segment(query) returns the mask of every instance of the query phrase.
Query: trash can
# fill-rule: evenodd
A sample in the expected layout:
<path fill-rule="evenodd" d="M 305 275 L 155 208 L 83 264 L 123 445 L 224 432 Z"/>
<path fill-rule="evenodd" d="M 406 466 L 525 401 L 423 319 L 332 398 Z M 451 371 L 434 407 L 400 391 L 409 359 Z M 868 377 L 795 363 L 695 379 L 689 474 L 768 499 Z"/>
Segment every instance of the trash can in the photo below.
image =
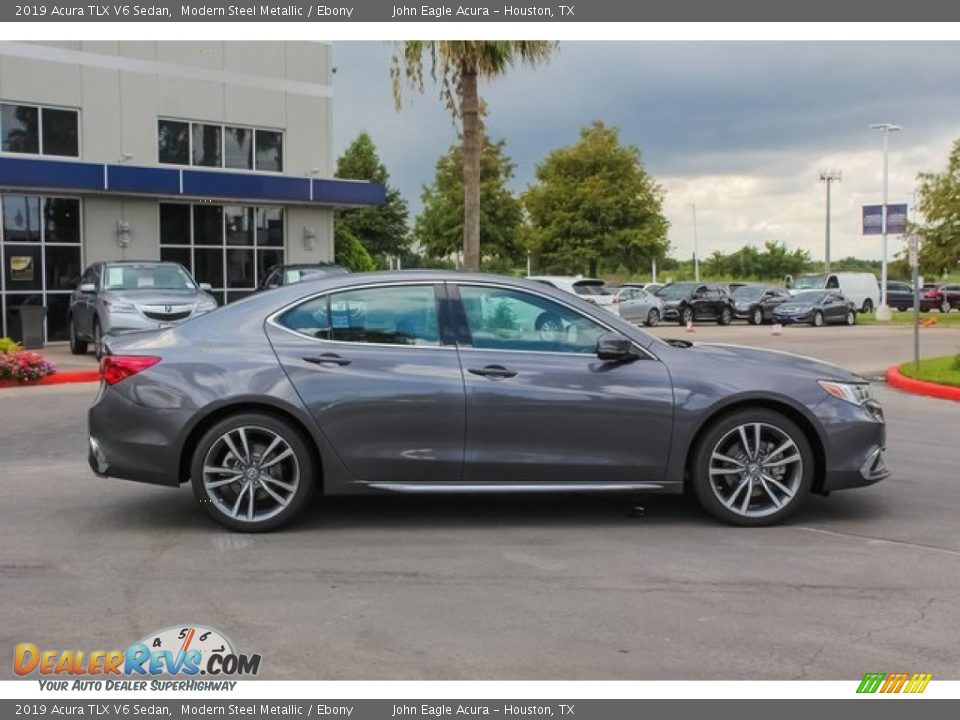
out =
<path fill-rule="evenodd" d="M 44 347 L 44 324 L 45 308 L 40 305 L 22 305 L 7 308 L 7 327 L 10 338 L 20 343 L 25 349 L 40 349 Z"/>

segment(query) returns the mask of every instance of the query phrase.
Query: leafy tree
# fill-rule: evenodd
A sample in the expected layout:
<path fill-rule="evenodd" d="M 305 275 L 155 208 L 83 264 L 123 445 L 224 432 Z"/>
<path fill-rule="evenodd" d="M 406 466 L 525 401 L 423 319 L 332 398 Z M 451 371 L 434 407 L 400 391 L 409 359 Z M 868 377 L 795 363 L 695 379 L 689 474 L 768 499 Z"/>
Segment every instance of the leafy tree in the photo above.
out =
<path fill-rule="evenodd" d="M 523 253 L 518 238 L 518 230 L 522 221 L 522 204 L 506 187 L 514 173 L 514 164 L 505 153 L 505 142 L 501 140 L 495 143 L 484 135 L 481 159 L 480 188 L 480 237 L 484 263 L 489 264 L 496 260 L 517 262 Z M 423 211 L 415 221 L 414 236 L 427 256 L 436 259 L 449 257 L 461 249 L 464 232 L 464 179 L 462 171 L 463 146 L 455 145 L 437 161 L 435 181 L 422 191 Z"/>
<path fill-rule="evenodd" d="M 927 273 L 936 274 L 953 272 L 960 263 L 960 140 L 956 140 L 952 148 L 945 171 L 941 173 L 921 173 L 918 177 L 918 207 L 926 222 L 918 229 L 922 242 L 919 258 L 921 267 Z"/>
<path fill-rule="evenodd" d="M 334 247 L 335 251 L 335 262 L 355 272 L 362 272 L 374 270 L 376 266 L 372 258 L 358 238 L 357 238 L 346 225 L 336 224 L 335 229 Z"/>
<path fill-rule="evenodd" d="M 536 170 L 537 184 L 529 187 L 523 198 L 533 229 L 534 241 L 542 264 L 560 271 L 587 270 L 594 277 L 601 258 L 614 266 L 622 265 L 633 273 L 649 264 L 652 259 L 663 259 L 668 246 L 666 236 L 668 224 L 662 213 L 663 189 L 644 171 L 639 148 L 620 145 L 619 131 L 600 122 L 595 122 L 582 130 L 578 144 L 552 151 Z"/>
<path fill-rule="evenodd" d="M 518 62 L 533 65 L 546 61 L 556 48 L 556 43 L 541 41 L 408 41 L 399 43 L 391 62 L 391 76 L 396 107 L 400 109 L 400 88 L 404 78 L 413 87 L 422 92 L 425 59 L 429 62 L 431 76 L 436 80 L 439 73 L 441 98 L 455 120 L 461 120 L 462 155 L 464 231 L 463 236 L 464 266 L 469 270 L 479 270 L 480 260 L 482 124 L 479 79 L 503 75 Z"/>
<path fill-rule="evenodd" d="M 335 220 L 337 230 L 344 229 L 383 267 L 387 256 L 401 255 L 409 248 L 408 219 L 408 207 L 406 201 L 397 190 L 389 185 L 389 174 L 379 158 L 372 139 L 366 132 L 361 132 L 338 160 L 335 176 L 339 178 L 365 180 L 380 183 L 386 186 L 386 200 L 382 205 L 348 209 L 336 211 Z M 352 255 L 356 252 L 351 249 L 347 253 Z"/>

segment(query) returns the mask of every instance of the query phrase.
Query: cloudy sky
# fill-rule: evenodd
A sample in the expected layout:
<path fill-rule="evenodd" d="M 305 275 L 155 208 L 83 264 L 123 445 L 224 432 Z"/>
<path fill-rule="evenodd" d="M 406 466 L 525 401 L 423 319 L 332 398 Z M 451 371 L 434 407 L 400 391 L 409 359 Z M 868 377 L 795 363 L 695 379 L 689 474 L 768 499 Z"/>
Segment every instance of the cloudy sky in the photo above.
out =
<path fill-rule="evenodd" d="M 673 256 L 690 256 L 693 243 L 691 202 L 696 205 L 701 257 L 772 239 L 809 250 L 814 258 L 823 258 L 824 186 L 819 181 L 819 170 L 840 169 L 844 178 L 833 190 L 833 256 L 880 257 L 880 240 L 860 236 L 860 205 L 882 201 L 882 159 L 880 134 L 867 128 L 871 123 L 890 122 L 904 127 L 890 141 L 890 202 L 912 202 L 917 172 L 943 169 L 952 142 L 960 136 L 960 43 L 806 42 L 716 42 L 563 42 L 547 67 L 519 70 L 480 87 L 488 106 L 488 133 L 507 140 L 507 151 L 517 164 L 514 188 L 519 191 L 533 181 L 536 166 L 552 148 L 575 143 L 581 127 L 596 119 L 618 127 L 623 141 L 640 147 L 646 167 L 666 190 L 665 212 L 669 220 Z M 418 212 L 422 185 L 432 182 L 435 160 L 455 141 L 455 130 L 432 85 L 421 95 L 405 88 L 403 111 L 394 111 L 388 71 L 392 45 L 378 42 L 335 43 L 334 147 L 338 156 L 362 128 L 371 134 L 395 184 Z"/>

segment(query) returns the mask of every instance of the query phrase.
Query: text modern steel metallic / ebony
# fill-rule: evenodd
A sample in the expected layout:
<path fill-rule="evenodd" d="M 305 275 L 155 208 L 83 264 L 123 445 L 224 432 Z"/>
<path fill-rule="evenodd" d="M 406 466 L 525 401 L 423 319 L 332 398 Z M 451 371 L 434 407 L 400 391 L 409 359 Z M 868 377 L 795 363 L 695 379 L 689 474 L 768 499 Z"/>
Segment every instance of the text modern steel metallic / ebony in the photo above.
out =
<path fill-rule="evenodd" d="M 840 368 L 801 356 L 741 347 L 661 341 L 597 306 L 541 284 L 498 276 L 431 271 L 337 275 L 264 292 L 171 328 L 106 338 L 101 390 L 89 413 L 89 461 L 95 473 L 174 487 L 189 480 L 202 507 L 220 524 L 241 531 L 270 530 L 292 519 L 314 494 L 636 491 L 678 493 L 688 486 L 709 515 L 736 525 L 768 525 L 786 519 L 811 494 L 867 485 L 886 477 L 884 416 L 865 379 Z"/>

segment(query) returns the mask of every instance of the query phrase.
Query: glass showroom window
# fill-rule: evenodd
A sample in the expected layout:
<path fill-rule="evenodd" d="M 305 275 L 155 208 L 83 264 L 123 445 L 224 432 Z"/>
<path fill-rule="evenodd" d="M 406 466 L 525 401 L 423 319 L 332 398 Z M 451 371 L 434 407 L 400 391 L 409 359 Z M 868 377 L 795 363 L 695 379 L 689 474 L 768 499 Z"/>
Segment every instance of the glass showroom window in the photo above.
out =
<path fill-rule="evenodd" d="M 79 114 L 77 110 L 10 103 L 0 103 L 0 148 L 4 152 L 71 157 L 79 157 Z"/>
<path fill-rule="evenodd" d="M 47 197 L 3 194 L 0 200 L 0 257 L 3 268 L 0 278 L 0 325 L 0 336 L 7 334 L 9 329 L 8 313 L 14 308 L 24 305 L 41 305 L 46 307 L 46 337 L 48 341 L 67 341 L 69 300 L 71 291 L 77 286 L 82 269 L 80 201 L 75 198 Z"/>
<path fill-rule="evenodd" d="M 213 124 L 170 119 L 158 119 L 158 159 L 160 163 L 270 172 L 283 172 L 283 133 L 280 131 L 240 126 Z"/>
<path fill-rule="evenodd" d="M 200 203 L 160 203 L 160 239 L 161 259 L 179 262 L 190 270 L 198 282 L 209 283 L 220 304 L 239 299 L 251 293 L 273 266 L 284 263 L 284 213 L 282 208 Z"/>

